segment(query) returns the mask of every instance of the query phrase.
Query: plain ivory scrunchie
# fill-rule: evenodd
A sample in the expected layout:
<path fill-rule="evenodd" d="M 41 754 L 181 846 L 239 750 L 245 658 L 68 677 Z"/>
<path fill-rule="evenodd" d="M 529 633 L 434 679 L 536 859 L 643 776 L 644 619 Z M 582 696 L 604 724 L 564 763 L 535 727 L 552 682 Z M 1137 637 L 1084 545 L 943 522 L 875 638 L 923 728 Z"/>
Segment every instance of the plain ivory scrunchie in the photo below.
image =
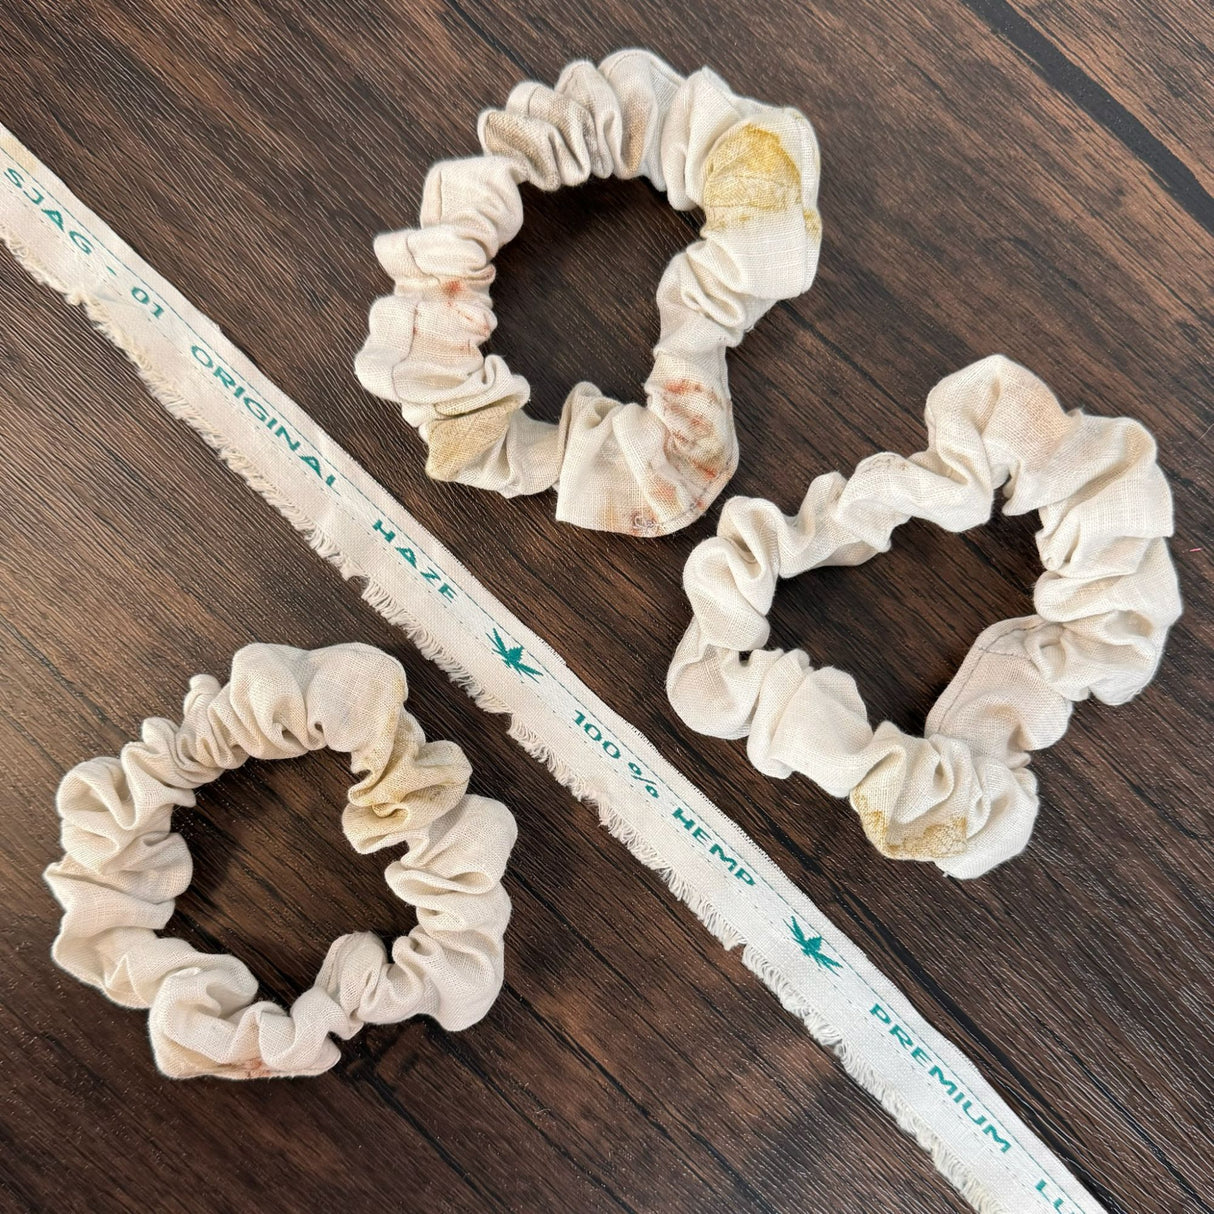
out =
<path fill-rule="evenodd" d="M 428 475 L 516 496 L 557 487 L 557 519 L 584 527 L 650 537 L 689 525 L 707 509 L 735 470 L 738 454 L 727 379 L 726 354 L 775 302 L 806 291 L 816 271 L 821 232 L 816 206 L 820 156 L 812 126 L 800 112 L 738 97 L 707 67 L 684 79 L 649 51 L 625 49 L 595 65 L 582 60 L 567 65 L 553 89 L 535 82 L 517 85 L 503 110 L 485 110 L 478 121 L 482 156 L 436 163 L 426 178 L 418 228 L 380 235 L 375 245 L 378 258 L 395 282 L 395 292 L 371 308 L 368 339 L 355 361 L 358 378 L 369 391 L 396 402 L 428 444 Z M 590 176 L 645 177 L 679 210 L 703 209 L 702 238 L 672 259 L 656 291 L 661 327 L 644 406 L 607 399 L 593 383 L 578 383 L 565 401 L 559 426 L 533 419 L 523 412 L 531 387 L 498 356 L 478 350 L 497 325 L 489 293 L 498 249 L 517 234 L 523 219 L 520 181 L 548 191 L 585 182 Z"/>
<path fill-rule="evenodd" d="M 351 1038 L 364 1023 L 392 1023 L 423 1013 L 449 1029 L 463 1029 L 486 1015 L 503 981 L 503 937 L 511 907 L 500 881 L 517 831 L 504 804 L 466 793 L 471 767 L 455 742 L 427 742 L 419 725 L 401 706 L 408 691 L 404 671 L 395 658 L 364 644 L 344 644 L 310 652 L 259 643 L 236 652 L 227 686 L 205 674 L 192 678 L 181 725 L 156 717 L 143 722 L 142 740 L 124 745 L 120 757 L 89 759 L 65 775 L 57 796 L 65 855 L 44 874 L 65 914 L 51 954 L 61 967 L 124 1006 L 149 1008 L 150 1035 L 157 1064 L 167 1076 L 245 1078 L 317 1074 L 335 1065 L 340 1051 L 329 1035 Z M 314 985 L 286 1011 L 272 1002 L 254 1002 L 259 983 L 244 964 L 230 955 L 202 953 L 180 940 L 159 935 L 190 882 L 192 866 L 185 840 L 169 828 L 173 807 L 194 805 L 194 790 L 247 760 L 292 758 L 325 746 L 351 754 L 351 770 L 362 777 L 350 790 L 342 827 L 358 853 L 405 845 L 408 853 L 388 865 L 384 876 L 393 893 L 416 908 L 417 927 L 393 943 L 390 962 L 379 937 L 367 932 L 344 935 L 332 943 Z"/>
<path fill-rule="evenodd" d="M 1029 752 L 1049 746 L 1064 734 L 1073 703 L 1092 695 L 1109 704 L 1125 703 L 1152 679 L 1170 626 L 1180 616 L 1180 593 L 1165 538 L 1172 533 L 1172 502 L 1151 435 L 1136 421 L 1065 412 L 1042 380 L 1002 356 L 992 356 L 942 380 L 927 399 L 928 449 L 908 458 L 886 452 L 862 460 L 850 480 L 833 472 L 814 479 L 796 517 L 788 517 L 767 500 L 733 498 L 722 511 L 717 535 L 693 549 L 683 575 L 694 616 L 668 671 L 667 690 L 674 709 L 693 729 L 722 738 L 749 735 L 748 756 L 760 771 L 779 778 L 801 771 L 834 796 L 849 795 L 870 840 L 887 857 L 934 860 L 949 875 L 975 878 L 1027 845 L 1038 808 L 1036 781 L 1028 768 Z M 1034 587 L 1034 615 L 1000 622 L 983 632 L 927 718 L 925 738 L 907 736 L 886 720 L 873 731 L 852 677 L 832 667 L 814 669 L 804 651 L 763 650 L 769 636 L 768 614 L 778 580 L 824 565 L 856 565 L 889 548 L 892 529 L 915 516 L 958 532 L 987 521 L 999 486 L 1004 487 L 1008 515 L 1037 510 L 1042 526 L 1035 538 L 1045 571 Z"/>

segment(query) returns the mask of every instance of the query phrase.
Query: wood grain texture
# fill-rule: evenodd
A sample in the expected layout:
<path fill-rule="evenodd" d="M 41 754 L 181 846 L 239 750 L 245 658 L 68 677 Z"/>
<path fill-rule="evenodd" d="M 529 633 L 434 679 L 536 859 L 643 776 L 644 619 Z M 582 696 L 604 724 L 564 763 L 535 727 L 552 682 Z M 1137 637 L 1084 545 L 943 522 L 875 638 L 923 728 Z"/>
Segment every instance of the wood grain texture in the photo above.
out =
<path fill-rule="evenodd" d="M 0 15 L 0 118 L 567 658 L 574 670 L 725 808 L 977 1065 L 1112 1212 L 1214 1210 L 1214 1023 L 1210 560 L 1214 17 L 1202 0 L 942 0 L 569 4 L 434 0 L 316 4 L 10 0 Z M 74 312 L 0 256 L 0 675 L 4 920 L 0 928 L 0 1206 L 29 1210 L 786 1211 L 941 1211 L 967 1208 L 925 1158 L 739 964 L 561 788 L 314 556 L 284 522 L 147 396 L 130 366 Z M 717 514 L 667 540 L 645 543 L 556 525 L 551 495 L 513 501 L 425 481 L 421 443 L 388 406 L 361 393 L 350 370 L 371 301 L 386 285 L 370 250 L 376 231 L 411 224 L 430 162 L 474 150 L 474 117 L 526 76 L 552 80 L 565 61 L 648 44 L 685 72 L 709 62 L 738 90 L 804 109 L 824 146 L 822 268 L 810 294 L 772 310 L 730 359 L 743 459 L 730 489 L 796 505 L 811 476 L 882 449 L 919 450 L 925 391 L 964 362 L 1000 350 L 1042 374 L 1067 406 L 1138 417 L 1154 429 L 1177 500 L 1176 555 L 1187 605 L 1156 683 L 1128 707 L 1080 706 L 1065 740 L 1036 760 L 1044 807 L 1027 854 L 967 885 L 874 854 L 849 809 L 798 778 L 771 782 L 749 768 L 742 744 L 697 738 L 673 720 L 660 679 L 687 617 L 680 566 Z M 154 1073 L 142 1021 L 57 972 L 47 959 L 58 916 L 39 873 L 57 851 L 54 785 L 81 758 L 114 752 L 148 714 L 174 715 L 191 673 L 224 674 L 232 651 L 252 639 L 312 646 L 358 638 L 401 657 L 426 731 L 466 747 L 476 790 L 507 799 L 519 817 L 505 990 L 485 1023 L 460 1035 L 426 1022 L 366 1031 L 325 1078 L 278 1084 L 171 1083 Z M 351 929 L 401 930 L 377 860 L 352 854 L 337 823 L 348 778 L 335 755 L 252 766 L 207 789 L 183 820 L 197 872 L 169 930 L 245 959 L 280 1001 L 309 985 L 331 937 Z M 635 181 L 527 197 L 524 232 L 499 258 L 497 350 L 533 382 L 536 412 L 551 418 L 576 379 L 635 399 L 656 333 L 653 285 L 695 225 Z M 960 537 L 909 524 L 884 558 L 783 586 L 774 612 L 775 638 L 855 673 L 872 712 L 915 731 L 976 634 L 992 620 L 1025 612 L 1037 571 L 1029 521 L 1000 521 Z"/>

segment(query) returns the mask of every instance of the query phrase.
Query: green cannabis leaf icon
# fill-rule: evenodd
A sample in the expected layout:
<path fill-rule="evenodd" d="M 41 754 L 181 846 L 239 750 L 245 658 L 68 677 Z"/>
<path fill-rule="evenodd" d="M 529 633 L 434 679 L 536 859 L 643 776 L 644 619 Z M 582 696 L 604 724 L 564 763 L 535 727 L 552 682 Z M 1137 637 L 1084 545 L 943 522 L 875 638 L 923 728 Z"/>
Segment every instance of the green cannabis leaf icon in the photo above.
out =
<path fill-rule="evenodd" d="M 524 651 L 521 645 L 509 649 L 495 628 L 491 634 L 485 634 L 492 640 L 496 651 L 506 666 L 522 675 L 535 679 L 541 678 L 541 670 L 525 664 L 522 660 Z"/>
<path fill-rule="evenodd" d="M 842 968 L 841 963 L 822 952 L 822 936 L 807 937 L 795 917 L 790 920 L 788 925 L 796 942 L 805 956 L 812 958 L 818 966 L 829 971 Z"/>

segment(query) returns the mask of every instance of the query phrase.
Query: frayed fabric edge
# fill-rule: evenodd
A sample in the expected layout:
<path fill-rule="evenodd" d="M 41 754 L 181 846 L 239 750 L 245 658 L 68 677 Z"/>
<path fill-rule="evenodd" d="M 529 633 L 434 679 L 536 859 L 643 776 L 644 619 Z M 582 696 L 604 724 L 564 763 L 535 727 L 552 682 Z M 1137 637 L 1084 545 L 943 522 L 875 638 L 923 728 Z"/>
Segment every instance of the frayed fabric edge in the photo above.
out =
<path fill-rule="evenodd" d="M 936 1168 L 980 1214 L 1006 1214 L 1006 1206 L 979 1181 L 897 1092 L 781 977 L 775 967 L 727 923 L 712 904 L 677 873 L 610 804 L 610 799 L 574 772 L 535 734 L 512 722 L 506 732 L 579 800 L 594 807 L 602 824 L 644 865 L 658 873 L 674 894 L 692 910 L 707 930 L 729 951 L 743 944 L 742 963 L 776 995 L 783 1007 L 803 1024 L 816 1041 L 835 1055 L 848 1075 L 880 1103 L 898 1125 L 930 1155 Z M 481 686 L 478 680 L 419 623 L 399 601 L 349 560 L 308 514 L 281 496 L 276 488 L 164 378 L 157 375 L 136 342 L 117 326 L 96 298 L 81 289 L 65 285 L 37 261 L 30 250 L 6 230 L 0 237 L 19 264 L 37 281 L 83 309 L 93 327 L 129 357 L 152 395 L 174 418 L 188 423 L 232 470 L 280 512 L 320 558 L 334 566 L 345 580 L 362 579 L 361 597 L 384 619 L 403 630 L 424 657 L 436 664 L 485 711 L 508 715 L 508 707 Z"/>

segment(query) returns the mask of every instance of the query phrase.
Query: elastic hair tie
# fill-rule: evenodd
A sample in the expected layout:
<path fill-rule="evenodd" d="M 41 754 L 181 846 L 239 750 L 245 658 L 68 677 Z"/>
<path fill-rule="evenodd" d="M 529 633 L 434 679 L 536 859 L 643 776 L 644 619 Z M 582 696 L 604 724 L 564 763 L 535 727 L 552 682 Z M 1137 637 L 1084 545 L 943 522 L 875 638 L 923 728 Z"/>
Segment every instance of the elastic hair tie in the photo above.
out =
<path fill-rule="evenodd" d="M 180 726 L 158 717 L 145 720 L 140 741 L 124 745 L 119 758 L 95 758 L 66 774 L 57 794 L 65 856 L 44 874 L 65 915 L 51 955 L 65 970 L 124 1006 L 148 1008 L 151 1041 L 158 1068 L 171 1078 L 212 1075 L 235 1079 L 317 1074 L 333 1066 L 340 1054 L 329 1034 L 348 1039 L 365 1023 L 387 1024 L 425 1013 L 450 1030 L 465 1028 L 485 1016 L 503 980 L 503 939 L 511 904 L 500 882 L 517 831 L 504 804 L 466 793 L 471 767 L 453 741 L 427 742 L 417 721 L 401 707 L 408 688 L 398 661 L 366 644 L 347 644 L 311 651 L 258 643 L 236 652 L 227 686 L 205 674 L 192 678 Z M 350 790 L 342 828 L 358 853 L 405 845 L 409 851 L 384 870 L 388 887 L 417 911 L 417 927 L 393 943 L 390 962 L 381 941 L 369 931 L 340 936 L 330 947 L 314 985 L 285 1010 L 272 1002 L 254 1002 L 259 982 L 235 956 L 199 952 L 179 939 L 159 935 L 191 879 L 191 858 L 183 837 L 169 829 L 173 807 L 194 805 L 194 789 L 252 758 L 289 759 L 324 746 L 351 753 L 351 770 L 362 777 Z"/>
<path fill-rule="evenodd" d="M 1049 746 L 1064 734 L 1073 703 L 1091 695 L 1108 704 L 1122 704 L 1141 690 L 1156 672 L 1168 629 L 1181 612 L 1178 584 L 1165 538 L 1172 533 L 1172 499 L 1150 433 L 1136 421 L 1064 412 L 1042 380 L 1003 357 L 994 355 L 942 380 L 927 399 L 928 449 L 908 458 L 886 452 L 862 460 L 849 482 L 836 471 L 814 479 L 796 517 L 788 517 L 767 500 L 733 498 L 723 508 L 717 534 L 692 550 L 683 579 L 694 615 L 668 671 L 667 690 L 674 709 L 694 730 L 721 737 L 749 736 L 748 755 L 760 772 L 780 778 L 800 771 L 834 796 L 849 796 L 870 841 L 887 857 L 933 860 L 949 875 L 974 878 L 1021 851 L 1028 843 L 1039 804 L 1028 752 Z M 873 730 L 852 677 L 832 667 L 814 669 L 804 651 L 764 650 L 770 631 L 767 619 L 777 581 L 823 565 L 857 565 L 888 549 L 893 528 L 916 516 L 958 532 L 987 521 L 996 487 L 1004 486 L 1008 516 L 1038 510 L 1041 524 L 1035 540 L 1045 569 L 1034 589 L 1034 614 L 985 629 L 927 718 L 925 738 L 907 736 L 887 720 Z"/>
<path fill-rule="evenodd" d="M 816 268 L 822 227 L 816 209 L 819 157 L 814 131 L 803 114 L 737 96 L 707 67 L 685 79 L 647 50 L 623 50 L 595 65 L 579 60 L 565 67 L 554 89 L 531 81 L 515 87 L 504 109 L 484 111 L 478 127 L 483 156 L 435 163 L 425 181 L 418 228 L 379 235 L 375 243 L 377 257 L 395 282 L 395 294 L 378 300 L 370 311 L 369 336 L 354 365 L 367 390 L 397 403 L 428 444 L 427 474 L 494 491 L 509 497 L 557 488 L 556 518 L 584 527 L 650 537 L 675 531 L 701 516 L 736 469 L 738 455 L 724 356 L 775 302 L 807 290 Z M 644 406 L 606 398 L 593 383 L 577 383 L 565 402 L 558 426 L 525 414 L 531 387 L 498 356 L 478 350 L 497 326 L 488 289 L 494 279 L 493 257 L 522 227 L 521 181 L 548 191 L 585 182 L 591 176 L 646 177 L 677 210 L 704 209 L 701 238 L 671 260 L 656 291 L 661 327 Z"/>

